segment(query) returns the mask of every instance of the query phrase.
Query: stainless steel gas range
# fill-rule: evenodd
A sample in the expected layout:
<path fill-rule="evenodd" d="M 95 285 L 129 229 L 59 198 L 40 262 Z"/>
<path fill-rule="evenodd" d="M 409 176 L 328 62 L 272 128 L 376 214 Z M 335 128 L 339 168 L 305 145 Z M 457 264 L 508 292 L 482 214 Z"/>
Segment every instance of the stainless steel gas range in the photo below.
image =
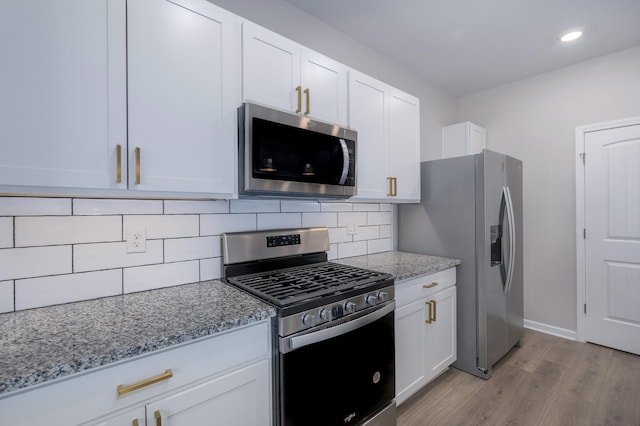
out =
<path fill-rule="evenodd" d="M 329 239 L 327 228 L 305 228 L 222 234 L 225 281 L 276 307 L 277 315 L 273 320 L 274 425 L 395 425 L 394 294 L 394 283 L 392 275 L 326 261 Z"/>

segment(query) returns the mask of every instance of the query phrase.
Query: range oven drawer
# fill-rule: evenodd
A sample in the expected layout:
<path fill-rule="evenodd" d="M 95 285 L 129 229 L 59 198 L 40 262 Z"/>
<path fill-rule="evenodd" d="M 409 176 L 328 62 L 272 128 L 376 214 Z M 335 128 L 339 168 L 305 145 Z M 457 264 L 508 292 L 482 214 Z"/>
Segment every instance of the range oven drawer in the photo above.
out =
<path fill-rule="evenodd" d="M 278 425 L 352 425 L 359 424 L 394 401 L 395 393 L 394 324 L 394 308 L 395 304 L 392 302 L 374 312 L 376 319 L 364 325 L 333 337 L 303 346 L 285 353 L 279 352 L 277 361 L 280 386 L 277 397 L 281 415 Z M 348 326 L 349 321 L 335 327 Z M 378 313 L 384 309 L 386 313 L 382 316 Z"/>

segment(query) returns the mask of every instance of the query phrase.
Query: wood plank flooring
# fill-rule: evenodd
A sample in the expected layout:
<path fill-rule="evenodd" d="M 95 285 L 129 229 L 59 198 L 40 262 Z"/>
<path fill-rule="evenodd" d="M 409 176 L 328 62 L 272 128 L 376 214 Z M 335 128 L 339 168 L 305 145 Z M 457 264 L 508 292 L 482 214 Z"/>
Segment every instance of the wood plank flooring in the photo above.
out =
<path fill-rule="evenodd" d="M 456 369 L 452 368 L 424 388 L 398 408 L 398 426 L 443 425 L 523 425 L 549 426 L 562 425 L 611 425 L 640 426 L 640 357 L 600 346 L 572 341 L 526 329 L 522 347 L 514 349 L 494 367 L 492 378 L 486 381 Z"/>

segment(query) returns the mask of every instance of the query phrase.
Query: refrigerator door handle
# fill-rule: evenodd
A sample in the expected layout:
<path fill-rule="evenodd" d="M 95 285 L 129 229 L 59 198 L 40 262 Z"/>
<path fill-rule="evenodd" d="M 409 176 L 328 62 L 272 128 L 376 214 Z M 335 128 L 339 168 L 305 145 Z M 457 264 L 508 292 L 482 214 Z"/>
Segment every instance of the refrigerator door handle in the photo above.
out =
<path fill-rule="evenodd" d="M 515 221 L 513 205 L 509 187 L 505 186 L 503 189 L 503 194 L 505 198 L 507 218 L 509 229 L 509 254 L 507 275 L 505 285 L 505 293 L 509 292 L 511 288 L 515 264 L 516 244 L 515 225 Z"/>

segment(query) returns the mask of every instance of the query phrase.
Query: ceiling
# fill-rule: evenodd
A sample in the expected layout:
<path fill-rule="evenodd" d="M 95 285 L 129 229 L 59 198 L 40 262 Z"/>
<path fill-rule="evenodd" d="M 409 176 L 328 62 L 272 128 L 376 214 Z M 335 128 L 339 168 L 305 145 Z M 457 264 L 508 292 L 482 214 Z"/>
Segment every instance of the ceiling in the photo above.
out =
<path fill-rule="evenodd" d="M 640 44 L 640 0 L 320 0 L 287 0 L 288 2 L 358 40 L 383 55 L 420 75 L 427 81 L 457 96 L 462 96 L 621 50 Z M 571 29 L 581 29 L 584 33 L 583 37 L 571 43 L 561 43 L 558 39 L 560 34 Z"/>

